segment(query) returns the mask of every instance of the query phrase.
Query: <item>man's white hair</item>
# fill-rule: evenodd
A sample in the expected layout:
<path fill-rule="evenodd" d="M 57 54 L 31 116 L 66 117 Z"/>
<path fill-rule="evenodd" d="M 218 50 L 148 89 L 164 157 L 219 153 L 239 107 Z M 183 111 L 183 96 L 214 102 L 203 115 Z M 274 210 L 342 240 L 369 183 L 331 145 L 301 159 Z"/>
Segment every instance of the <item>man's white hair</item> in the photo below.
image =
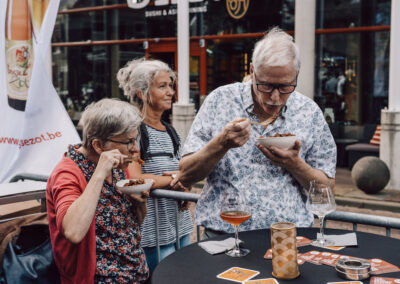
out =
<path fill-rule="evenodd" d="M 293 63 L 296 73 L 298 73 L 300 69 L 300 54 L 299 50 L 297 46 L 293 41 L 293 37 L 277 27 L 273 27 L 263 38 L 256 43 L 253 54 L 252 59 L 253 66 L 256 72 L 262 66 L 270 67 L 281 66 L 285 66 L 289 64 L 289 63 Z"/>

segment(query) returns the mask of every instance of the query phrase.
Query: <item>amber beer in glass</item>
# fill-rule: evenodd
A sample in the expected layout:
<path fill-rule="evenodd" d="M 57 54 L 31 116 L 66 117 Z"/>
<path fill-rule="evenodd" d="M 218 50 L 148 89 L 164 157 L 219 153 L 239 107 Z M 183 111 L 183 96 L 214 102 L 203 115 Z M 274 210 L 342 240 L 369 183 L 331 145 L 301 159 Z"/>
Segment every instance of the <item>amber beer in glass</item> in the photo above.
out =
<path fill-rule="evenodd" d="M 220 213 L 220 217 L 225 221 L 235 226 L 239 226 L 242 223 L 250 218 L 252 216 L 248 213 L 243 211 L 226 211 Z"/>
<path fill-rule="evenodd" d="M 225 221 L 233 225 L 235 230 L 235 244 L 234 248 L 224 253 L 232 257 L 241 257 L 246 255 L 251 251 L 247 249 L 239 247 L 238 228 L 240 225 L 251 217 L 250 209 L 246 201 L 244 194 L 238 190 L 231 188 L 225 191 L 222 201 L 220 213 L 220 217 Z"/>
<path fill-rule="evenodd" d="M 6 41 L 5 45 L 6 65 L 6 73 L 8 100 L 10 107 L 20 111 L 24 111 L 26 104 L 33 65 L 32 29 L 28 0 L 8 0 L 6 15 L 5 33 Z"/>

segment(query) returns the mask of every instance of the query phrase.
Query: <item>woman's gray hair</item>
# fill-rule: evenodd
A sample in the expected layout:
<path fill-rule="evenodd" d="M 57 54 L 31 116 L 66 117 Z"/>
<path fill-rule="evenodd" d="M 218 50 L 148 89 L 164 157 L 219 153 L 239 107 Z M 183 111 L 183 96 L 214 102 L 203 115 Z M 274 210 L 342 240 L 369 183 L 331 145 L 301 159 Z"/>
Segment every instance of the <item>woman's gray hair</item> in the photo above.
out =
<path fill-rule="evenodd" d="M 151 102 L 151 96 L 149 96 L 149 90 L 154 78 L 158 75 L 160 71 L 164 71 L 168 72 L 173 83 L 175 83 L 176 75 L 174 71 L 165 63 L 159 60 L 147 60 L 143 58 L 131 60 L 122 68 L 118 71 L 117 75 L 117 79 L 119 83 L 119 87 L 123 89 L 125 95 L 130 101 L 132 103 L 139 107 L 143 111 L 144 102 Z M 142 95 L 143 101 L 136 95 L 139 90 Z"/>
<path fill-rule="evenodd" d="M 83 146 L 87 149 L 92 152 L 94 151 L 92 144 L 93 139 L 98 139 L 104 142 L 110 137 L 124 134 L 136 130 L 139 126 L 142 120 L 138 108 L 126 102 L 121 101 L 117 99 L 111 99 L 107 98 L 93 103 L 86 107 L 86 108 L 82 115 L 81 121 L 83 129 Z"/>
<path fill-rule="evenodd" d="M 298 74 L 301 65 L 300 58 L 300 54 L 298 46 L 293 42 L 293 37 L 277 27 L 272 27 L 264 37 L 255 44 L 255 48 L 252 57 L 252 61 L 255 71 L 259 70 L 260 67 L 263 66 L 271 67 L 288 65 L 289 63 L 293 62 L 296 73 Z"/>

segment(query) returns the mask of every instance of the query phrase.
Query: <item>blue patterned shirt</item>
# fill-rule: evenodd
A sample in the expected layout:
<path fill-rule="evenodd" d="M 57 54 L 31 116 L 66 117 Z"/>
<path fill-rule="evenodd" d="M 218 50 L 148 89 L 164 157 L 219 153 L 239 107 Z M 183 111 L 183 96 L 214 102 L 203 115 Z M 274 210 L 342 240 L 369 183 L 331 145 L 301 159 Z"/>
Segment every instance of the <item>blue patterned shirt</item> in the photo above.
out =
<path fill-rule="evenodd" d="M 314 168 L 323 171 L 329 178 L 334 178 L 336 162 L 336 146 L 328 126 L 320 109 L 316 103 L 298 92 L 293 92 L 286 103 L 286 109 L 276 121 L 265 129 L 258 125 L 252 125 L 250 139 L 241 147 L 230 149 L 217 164 L 208 177 L 196 207 L 195 219 L 197 224 L 217 231 L 233 232 L 233 226 L 223 221 L 219 216 L 221 203 L 224 190 L 234 187 L 244 192 L 251 209 L 252 217 L 240 226 L 240 230 L 250 230 L 268 228 L 272 223 L 280 221 L 294 222 L 298 227 L 312 226 L 314 216 L 305 207 L 306 196 L 304 190 L 294 177 L 285 169 L 275 165 L 256 147 L 258 136 L 271 136 L 277 133 L 294 133 L 302 143 L 299 155 L 305 162 Z M 236 83 L 220 87 L 208 95 L 197 115 L 192 125 L 183 149 L 183 155 L 199 151 L 214 137 L 219 134 L 227 123 L 238 117 L 244 117 L 255 121 L 259 121 L 253 110 L 253 100 L 251 94 L 251 82 L 245 83 Z"/>

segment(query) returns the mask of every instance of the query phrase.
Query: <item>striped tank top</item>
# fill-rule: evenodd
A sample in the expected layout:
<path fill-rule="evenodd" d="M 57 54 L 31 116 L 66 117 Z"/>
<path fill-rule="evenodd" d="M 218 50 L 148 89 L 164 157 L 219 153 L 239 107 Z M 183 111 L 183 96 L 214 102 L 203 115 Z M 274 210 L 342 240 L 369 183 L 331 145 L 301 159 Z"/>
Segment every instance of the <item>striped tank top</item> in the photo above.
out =
<path fill-rule="evenodd" d="M 177 158 L 174 154 L 173 144 L 170 135 L 165 131 L 161 131 L 146 125 L 149 138 L 148 154 L 141 172 L 158 175 L 162 175 L 166 171 L 178 171 L 180 155 L 180 149 L 179 149 Z M 157 203 L 159 215 L 159 239 L 160 245 L 165 245 L 176 242 L 176 232 L 175 228 L 176 218 L 176 201 L 169 199 L 159 198 Z M 151 247 L 156 246 L 155 207 L 155 201 L 150 196 L 148 199 L 148 212 L 141 228 L 142 234 L 142 239 L 141 243 L 142 247 Z M 193 231 L 193 224 L 190 212 L 191 211 L 187 210 L 183 212 L 179 211 L 178 215 L 179 229 L 179 236 L 181 237 Z"/>

